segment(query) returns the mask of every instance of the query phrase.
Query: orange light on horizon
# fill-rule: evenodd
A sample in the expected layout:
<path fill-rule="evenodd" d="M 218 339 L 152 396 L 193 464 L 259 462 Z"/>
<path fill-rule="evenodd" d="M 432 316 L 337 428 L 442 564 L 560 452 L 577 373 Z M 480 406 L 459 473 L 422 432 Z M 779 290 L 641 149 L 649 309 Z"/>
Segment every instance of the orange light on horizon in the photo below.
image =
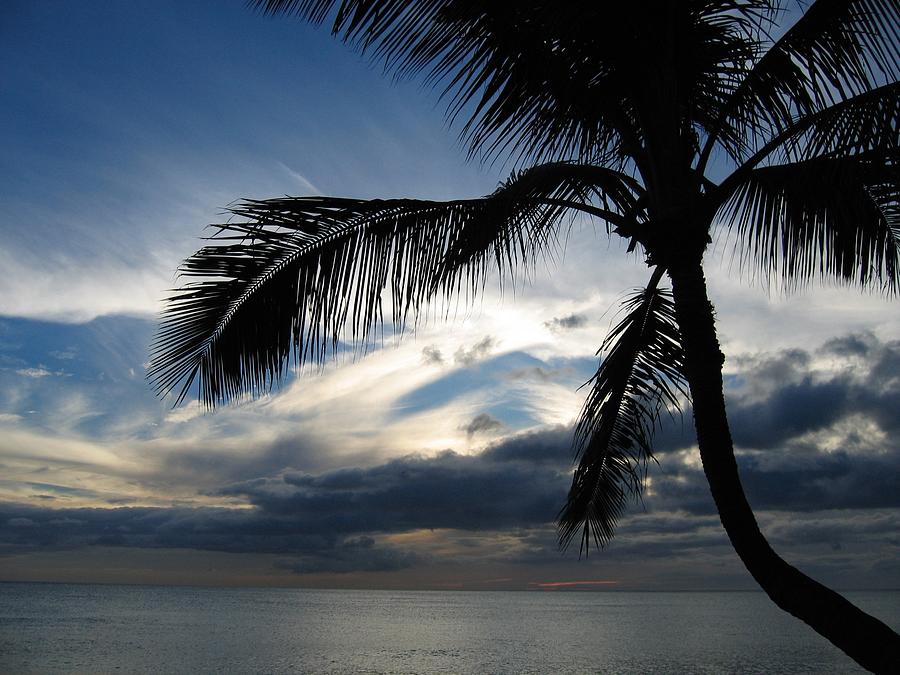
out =
<path fill-rule="evenodd" d="M 616 585 L 620 582 L 613 580 L 586 580 L 582 581 L 568 581 L 546 582 L 530 582 L 529 585 L 539 588 L 560 588 L 578 586 L 601 586 Z"/>

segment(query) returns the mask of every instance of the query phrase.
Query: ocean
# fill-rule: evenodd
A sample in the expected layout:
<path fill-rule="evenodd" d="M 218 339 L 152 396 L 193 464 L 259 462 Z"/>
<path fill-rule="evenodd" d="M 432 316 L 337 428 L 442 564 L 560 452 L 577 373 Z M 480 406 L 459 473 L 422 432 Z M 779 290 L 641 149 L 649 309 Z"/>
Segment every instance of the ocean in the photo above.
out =
<path fill-rule="evenodd" d="M 0 583 L 0 672 L 5 673 L 537 673 L 767 673 L 862 673 L 849 659 L 801 623 L 779 611 L 761 592 L 543 592 L 381 591 L 129 586 Z M 900 592 L 847 592 L 848 598 L 896 628 L 900 627 Z"/>

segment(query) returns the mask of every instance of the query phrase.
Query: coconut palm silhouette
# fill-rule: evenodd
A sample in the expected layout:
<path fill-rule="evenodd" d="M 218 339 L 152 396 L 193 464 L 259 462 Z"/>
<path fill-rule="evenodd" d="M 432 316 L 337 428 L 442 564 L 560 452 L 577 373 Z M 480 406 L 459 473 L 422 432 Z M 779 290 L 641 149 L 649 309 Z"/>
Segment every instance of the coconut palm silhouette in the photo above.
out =
<path fill-rule="evenodd" d="M 574 214 L 599 221 L 647 260 L 649 283 L 624 303 L 624 317 L 602 343 L 603 356 L 575 431 L 579 462 L 558 524 L 561 546 L 578 539 L 582 549 L 607 543 L 630 497 L 640 491 L 660 414 L 690 398 L 702 464 L 724 527 L 743 564 L 775 603 L 812 627 L 869 670 L 900 672 L 900 638 L 891 629 L 782 560 L 764 539 L 742 489 L 726 415 L 720 350 L 702 264 L 714 227 L 729 228 L 740 260 L 789 289 L 821 278 L 895 294 L 900 283 L 900 87 L 897 83 L 900 7 L 895 0 L 820 0 L 792 13 L 770 0 L 632 0 L 623 3 L 441 0 L 256 0 L 267 12 L 297 15 L 315 24 L 330 21 L 332 32 L 402 77 L 424 73 L 426 84 L 439 87 L 472 157 L 509 162 L 518 169 L 492 195 L 448 202 L 307 197 L 241 201 L 231 209 L 235 217 L 181 267 L 188 282 L 168 298 L 149 373 L 161 393 L 173 392 L 180 402 L 195 383 L 206 406 L 266 391 L 281 381 L 291 362 L 323 361 L 341 338 L 364 344 L 386 313 L 401 329 L 433 302 L 480 291 L 488 272 L 514 278 L 556 246 Z"/>

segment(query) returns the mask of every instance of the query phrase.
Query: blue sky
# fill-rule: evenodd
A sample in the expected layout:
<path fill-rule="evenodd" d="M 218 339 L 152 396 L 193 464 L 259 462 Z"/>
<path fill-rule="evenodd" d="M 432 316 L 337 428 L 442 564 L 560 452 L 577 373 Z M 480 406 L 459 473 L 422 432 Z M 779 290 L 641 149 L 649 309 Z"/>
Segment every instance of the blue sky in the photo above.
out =
<path fill-rule="evenodd" d="M 13 2 L 0 9 L 0 230 L 0 579 L 451 588 L 531 588 L 564 580 L 612 581 L 619 588 L 753 587 L 722 534 L 700 471 L 687 417 L 663 432 L 645 503 L 632 508 L 611 548 L 583 560 L 557 552 L 552 521 L 565 496 L 570 468 L 570 431 L 601 343 L 622 293 L 645 280 L 645 266 L 586 223 L 576 223 L 564 256 L 503 297 L 493 288 L 449 323 L 433 321 L 360 359 L 345 358 L 292 380 L 274 395 L 204 413 L 194 401 L 175 409 L 155 397 L 144 378 L 156 313 L 180 261 L 197 249 L 204 225 L 217 220 L 235 198 L 310 194 L 441 199 L 491 192 L 510 167 L 468 163 L 435 95 L 415 82 L 395 83 L 321 29 L 251 12 L 242 2 Z M 810 289 L 789 298 L 770 293 L 730 265 L 724 238 L 708 257 L 708 273 L 725 351 L 730 413 L 748 493 L 775 548 L 824 581 L 847 588 L 900 586 L 897 421 L 900 392 L 900 323 L 895 302 L 841 288 Z"/>

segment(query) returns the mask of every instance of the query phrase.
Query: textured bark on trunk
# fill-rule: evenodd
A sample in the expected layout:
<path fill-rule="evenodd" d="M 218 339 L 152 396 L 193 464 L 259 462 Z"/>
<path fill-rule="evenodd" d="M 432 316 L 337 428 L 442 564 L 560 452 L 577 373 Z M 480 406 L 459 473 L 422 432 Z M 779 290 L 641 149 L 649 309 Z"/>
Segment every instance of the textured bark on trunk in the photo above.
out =
<path fill-rule="evenodd" d="M 694 419 L 701 459 L 723 527 L 742 562 L 770 598 L 782 609 L 802 620 L 868 670 L 878 673 L 900 673 L 900 637 L 884 623 L 860 610 L 837 593 L 810 578 L 780 558 L 772 549 L 760 531 L 741 484 L 726 415 L 722 375 L 723 356 L 716 336 L 713 307 L 708 297 L 702 268 L 699 260 L 694 264 L 677 265 L 670 269 L 677 320 L 681 331 L 685 357 L 685 368 L 693 403 Z"/>

